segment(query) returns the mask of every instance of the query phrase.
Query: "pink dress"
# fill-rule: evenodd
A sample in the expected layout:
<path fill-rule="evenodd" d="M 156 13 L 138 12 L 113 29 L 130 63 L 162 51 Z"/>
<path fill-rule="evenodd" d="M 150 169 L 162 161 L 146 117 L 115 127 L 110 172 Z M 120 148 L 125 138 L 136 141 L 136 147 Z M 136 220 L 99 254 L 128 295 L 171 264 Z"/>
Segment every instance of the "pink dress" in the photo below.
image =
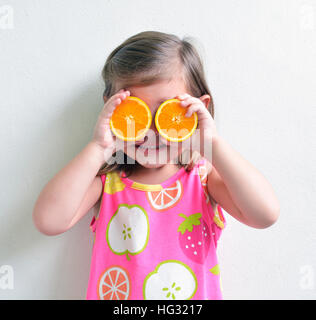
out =
<path fill-rule="evenodd" d="M 194 299 L 205 300 L 222 299 L 222 295 L 219 266 L 216 253 L 217 243 L 226 222 L 221 209 L 218 205 L 214 213 L 206 188 L 207 173 L 204 159 L 201 159 L 188 173 L 183 167 L 175 174 L 161 184 L 143 184 L 135 182 L 117 172 L 112 172 L 102 176 L 103 192 L 98 218 L 93 217 L 90 227 L 94 233 L 94 240 L 90 274 L 86 299 L 117 300 L 164 300 L 181 300 Z"/>

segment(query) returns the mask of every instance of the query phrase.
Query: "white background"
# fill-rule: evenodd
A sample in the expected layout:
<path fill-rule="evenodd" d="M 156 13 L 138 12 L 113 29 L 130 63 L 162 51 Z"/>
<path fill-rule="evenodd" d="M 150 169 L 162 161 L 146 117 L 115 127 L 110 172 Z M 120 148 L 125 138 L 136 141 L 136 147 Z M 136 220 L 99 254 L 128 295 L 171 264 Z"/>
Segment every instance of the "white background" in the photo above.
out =
<path fill-rule="evenodd" d="M 14 289 L 0 289 L 0 299 L 84 299 L 88 280 L 93 237 L 89 227 L 92 211 L 67 233 L 52 237 L 42 235 L 35 229 L 31 218 L 33 206 L 40 191 L 49 180 L 89 142 L 99 112 L 103 106 L 101 70 L 109 53 L 125 39 L 141 31 L 152 30 L 173 33 L 181 37 L 188 35 L 194 37 L 204 60 L 208 82 L 214 97 L 218 131 L 231 145 L 264 174 L 274 188 L 281 203 L 281 216 L 277 223 L 270 228 L 262 230 L 253 229 L 241 224 L 226 214 L 228 222 L 219 246 L 220 265 L 225 299 L 314 299 L 316 295 L 316 259 L 315 150 L 316 96 L 315 92 L 316 56 L 316 1 L 294 0 L 189 1 L 185 0 L 162 1 L 50 0 L 1 1 L 0 6 L 0 141 L 1 145 L 0 230 L 0 266 L 10 265 L 14 272 Z M 13 15 L 11 20 L 6 9 L 1 12 L 2 5 L 9 5 Z"/>

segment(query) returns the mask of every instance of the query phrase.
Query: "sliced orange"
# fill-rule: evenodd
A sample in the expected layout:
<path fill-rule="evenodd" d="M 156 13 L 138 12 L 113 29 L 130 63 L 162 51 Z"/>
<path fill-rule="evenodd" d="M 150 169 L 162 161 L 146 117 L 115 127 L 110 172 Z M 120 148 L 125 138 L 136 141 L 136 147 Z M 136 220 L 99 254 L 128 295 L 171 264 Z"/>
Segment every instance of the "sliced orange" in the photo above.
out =
<path fill-rule="evenodd" d="M 147 192 L 146 195 L 148 201 L 151 206 L 154 210 L 161 211 L 171 208 L 177 204 L 181 199 L 183 192 L 182 184 L 181 184 L 180 180 L 178 180 L 172 184 L 168 187 L 164 188 L 163 189 L 159 191 L 155 191 Z"/>
<path fill-rule="evenodd" d="M 121 267 L 117 266 L 112 266 L 104 271 L 101 276 L 99 280 L 98 287 L 98 296 L 100 300 L 127 300 L 129 296 L 130 292 L 130 282 L 129 277 L 126 270 Z"/>
<path fill-rule="evenodd" d="M 119 138 L 125 141 L 134 141 L 139 140 L 144 137 L 144 136 L 151 125 L 152 119 L 151 111 L 145 102 L 138 98 L 132 96 L 128 96 L 117 106 L 114 111 L 110 120 L 110 127 L 113 133 Z"/>
<path fill-rule="evenodd" d="M 165 139 L 175 142 L 179 142 L 185 140 L 191 136 L 195 130 L 197 126 L 198 122 L 198 117 L 196 113 L 193 113 L 190 117 L 186 117 L 187 108 L 182 107 L 180 99 L 170 99 L 163 102 L 159 107 L 156 113 L 155 118 L 155 124 L 158 131 Z"/>

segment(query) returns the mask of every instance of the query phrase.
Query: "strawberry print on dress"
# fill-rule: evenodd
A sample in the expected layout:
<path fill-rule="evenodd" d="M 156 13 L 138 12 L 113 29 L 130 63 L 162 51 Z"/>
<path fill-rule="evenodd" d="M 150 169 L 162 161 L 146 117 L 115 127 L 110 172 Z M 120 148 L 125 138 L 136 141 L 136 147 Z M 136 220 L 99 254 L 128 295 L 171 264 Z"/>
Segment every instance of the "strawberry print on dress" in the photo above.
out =
<path fill-rule="evenodd" d="M 178 229 L 179 233 L 179 240 L 180 246 L 184 254 L 192 260 L 198 263 L 203 263 L 208 253 L 209 248 L 211 240 L 211 237 L 209 229 L 206 223 L 202 217 L 201 213 L 197 213 L 187 216 L 183 214 L 178 214 L 186 220 L 181 223 Z"/>

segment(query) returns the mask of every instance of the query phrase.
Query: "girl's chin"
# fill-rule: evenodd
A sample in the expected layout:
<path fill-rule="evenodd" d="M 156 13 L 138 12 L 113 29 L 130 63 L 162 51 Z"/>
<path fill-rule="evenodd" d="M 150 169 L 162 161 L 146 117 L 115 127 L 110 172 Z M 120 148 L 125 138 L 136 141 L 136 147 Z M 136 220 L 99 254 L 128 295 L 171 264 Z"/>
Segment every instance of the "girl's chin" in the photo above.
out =
<path fill-rule="evenodd" d="M 138 161 L 138 164 L 139 162 L 141 166 L 145 168 L 152 169 L 159 168 L 165 165 L 165 163 L 147 163 L 149 162 L 145 163 L 142 163 Z"/>

